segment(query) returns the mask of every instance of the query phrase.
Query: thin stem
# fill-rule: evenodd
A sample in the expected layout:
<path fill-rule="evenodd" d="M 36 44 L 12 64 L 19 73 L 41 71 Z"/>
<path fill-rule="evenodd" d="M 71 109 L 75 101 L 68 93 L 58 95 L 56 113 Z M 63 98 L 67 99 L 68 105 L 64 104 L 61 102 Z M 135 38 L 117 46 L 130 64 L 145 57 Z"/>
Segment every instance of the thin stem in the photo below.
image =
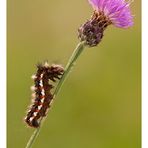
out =
<path fill-rule="evenodd" d="M 53 94 L 54 98 L 56 97 L 59 92 L 61 88 L 61 86 L 62 86 L 70 71 L 74 65 L 74 64 L 82 52 L 85 46 L 85 42 L 80 42 L 77 46 L 75 50 L 73 52 L 66 66 L 63 74 L 57 85 Z M 27 144 L 26 148 L 31 148 L 38 135 L 41 128 L 41 124 L 42 118 L 40 121 L 40 126 L 36 129 L 35 130 L 31 137 L 30 138 Z"/>
<path fill-rule="evenodd" d="M 25 148 L 31 148 L 39 133 L 41 128 L 41 122 L 43 118 L 41 118 L 39 122 L 40 126 L 36 129 L 35 130 L 29 140 Z"/>
<path fill-rule="evenodd" d="M 31 148 L 33 144 L 39 133 L 41 126 L 39 126 L 34 132 L 30 138 L 26 146 L 26 148 Z"/>
<path fill-rule="evenodd" d="M 65 71 L 56 87 L 55 91 L 54 92 L 54 97 L 58 94 L 61 88 L 61 86 L 62 86 L 70 71 L 74 65 L 75 62 L 78 58 L 82 52 L 85 46 L 85 42 L 80 42 L 77 46 L 76 48 L 73 52 L 65 68 Z"/>

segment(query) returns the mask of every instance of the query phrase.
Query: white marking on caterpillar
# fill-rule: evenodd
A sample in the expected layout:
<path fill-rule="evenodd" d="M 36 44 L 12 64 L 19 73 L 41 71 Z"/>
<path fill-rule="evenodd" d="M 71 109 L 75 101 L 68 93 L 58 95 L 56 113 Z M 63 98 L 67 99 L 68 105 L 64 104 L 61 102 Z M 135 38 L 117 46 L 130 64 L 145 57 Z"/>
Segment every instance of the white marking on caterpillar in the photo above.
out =
<path fill-rule="evenodd" d="M 43 107 L 42 106 L 43 105 L 38 106 L 38 110 L 39 110 Z"/>
<path fill-rule="evenodd" d="M 36 116 L 38 112 L 35 112 L 33 113 L 34 117 Z"/>

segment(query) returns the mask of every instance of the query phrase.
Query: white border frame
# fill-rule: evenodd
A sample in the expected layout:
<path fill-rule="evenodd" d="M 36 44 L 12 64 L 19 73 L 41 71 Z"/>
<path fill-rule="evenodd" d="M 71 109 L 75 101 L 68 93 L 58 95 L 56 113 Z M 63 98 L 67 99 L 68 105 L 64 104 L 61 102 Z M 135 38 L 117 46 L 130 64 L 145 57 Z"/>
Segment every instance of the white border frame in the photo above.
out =
<path fill-rule="evenodd" d="M 148 7 L 148 1 L 146 0 L 142 0 L 142 24 L 142 68 L 142 112 L 142 148 L 148 148 L 148 42 L 148 21 L 147 17 L 148 11 L 147 5 Z M 5 148 L 6 146 L 6 0 L 0 0 L 0 48 L 0 88 L 1 92 L 0 99 L 0 117 L 1 115 L 0 136 L 1 141 L 0 144 L 1 145 L 0 147 Z"/>
<path fill-rule="evenodd" d="M 142 0 L 142 148 L 148 148 L 148 18 L 147 20 L 148 16 L 148 1 L 146 0 Z"/>
<path fill-rule="evenodd" d="M 1 119 L 0 124 L 0 140 L 1 138 L 0 146 L 1 148 L 5 148 L 6 146 L 6 0 L 0 0 L 0 115 Z"/>

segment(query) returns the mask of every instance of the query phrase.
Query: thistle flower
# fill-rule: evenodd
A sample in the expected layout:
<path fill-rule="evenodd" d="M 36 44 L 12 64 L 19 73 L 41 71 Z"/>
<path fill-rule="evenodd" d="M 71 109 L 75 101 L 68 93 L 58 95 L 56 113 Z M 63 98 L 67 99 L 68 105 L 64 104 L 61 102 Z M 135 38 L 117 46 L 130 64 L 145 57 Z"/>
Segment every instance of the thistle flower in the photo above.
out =
<path fill-rule="evenodd" d="M 80 27 L 78 30 L 79 35 L 78 36 L 80 40 L 81 41 L 85 41 L 85 44 L 91 47 L 98 45 L 99 42 L 100 44 L 101 38 L 102 40 L 104 30 L 106 29 L 108 25 L 112 24 L 117 27 L 122 28 L 127 28 L 132 26 L 133 24 L 133 17 L 131 14 L 130 8 L 129 7 L 132 1 L 125 2 L 127 1 L 124 0 L 88 0 L 89 2 L 92 6 L 94 10 L 94 12 L 90 20 L 89 20 L 81 26 Z"/>

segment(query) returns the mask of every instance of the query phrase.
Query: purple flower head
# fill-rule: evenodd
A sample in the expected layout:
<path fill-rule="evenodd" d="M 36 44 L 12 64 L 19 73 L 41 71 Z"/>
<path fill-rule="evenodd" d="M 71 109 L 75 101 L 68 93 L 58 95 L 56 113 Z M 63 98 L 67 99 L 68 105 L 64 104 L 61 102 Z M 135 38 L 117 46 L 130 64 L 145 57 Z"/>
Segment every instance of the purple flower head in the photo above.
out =
<path fill-rule="evenodd" d="M 130 3 L 133 1 L 131 0 L 127 2 L 124 0 L 88 0 L 89 2 L 97 13 L 103 13 L 111 22 L 113 24 L 117 27 L 123 28 L 127 28 L 133 25 L 133 16 L 131 14 L 130 7 L 129 9 Z"/>
<path fill-rule="evenodd" d="M 127 2 L 124 0 L 88 0 L 94 9 L 94 12 L 90 19 L 80 26 L 78 30 L 78 36 L 81 42 L 84 41 L 86 45 L 87 45 L 90 47 L 97 46 L 101 41 L 104 35 L 104 32 L 107 27 L 111 24 L 115 25 L 116 27 L 123 28 L 127 28 L 132 26 L 133 24 L 133 17 L 131 14 L 130 8 L 129 7 L 132 0 L 130 0 Z"/>

